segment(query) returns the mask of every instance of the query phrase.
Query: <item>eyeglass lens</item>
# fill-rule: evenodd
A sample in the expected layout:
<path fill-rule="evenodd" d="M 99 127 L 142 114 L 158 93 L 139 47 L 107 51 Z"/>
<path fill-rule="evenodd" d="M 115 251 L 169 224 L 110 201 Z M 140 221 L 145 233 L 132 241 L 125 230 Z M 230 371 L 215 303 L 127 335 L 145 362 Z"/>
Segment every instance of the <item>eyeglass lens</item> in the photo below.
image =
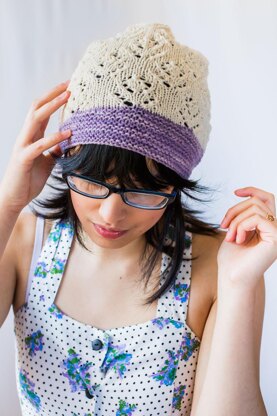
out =
<path fill-rule="evenodd" d="M 94 197 L 98 198 L 104 197 L 109 194 L 109 189 L 104 186 L 94 182 L 86 180 L 86 179 L 73 176 L 68 176 L 67 178 L 69 183 L 72 188 L 77 190 L 84 194 Z M 142 193 L 130 192 L 125 192 L 125 197 L 128 202 L 135 205 L 140 205 L 152 207 L 156 207 L 162 205 L 167 201 L 166 197 L 154 194 Z"/>

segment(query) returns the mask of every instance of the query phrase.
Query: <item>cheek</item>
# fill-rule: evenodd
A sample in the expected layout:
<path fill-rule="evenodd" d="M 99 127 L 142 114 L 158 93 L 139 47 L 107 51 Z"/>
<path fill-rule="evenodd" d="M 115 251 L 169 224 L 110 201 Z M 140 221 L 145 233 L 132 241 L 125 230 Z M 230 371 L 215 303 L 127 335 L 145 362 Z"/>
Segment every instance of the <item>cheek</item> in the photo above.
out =
<path fill-rule="evenodd" d="M 92 202 L 89 198 L 83 197 L 72 191 L 70 191 L 70 194 L 73 207 L 76 214 L 79 218 L 83 218 L 85 216 L 86 212 L 91 211 L 92 207 Z"/>
<path fill-rule="evenodd" d="M 154 226 L 161 218 L 162 217 L 165 210 L 160 210 L 158 211 L 150 211 L 143 215 L 141 217 L 139 221 L 137 221 L 137 225 L 139 222 L 140 226 L 140 229 L 146 231 Z"/>

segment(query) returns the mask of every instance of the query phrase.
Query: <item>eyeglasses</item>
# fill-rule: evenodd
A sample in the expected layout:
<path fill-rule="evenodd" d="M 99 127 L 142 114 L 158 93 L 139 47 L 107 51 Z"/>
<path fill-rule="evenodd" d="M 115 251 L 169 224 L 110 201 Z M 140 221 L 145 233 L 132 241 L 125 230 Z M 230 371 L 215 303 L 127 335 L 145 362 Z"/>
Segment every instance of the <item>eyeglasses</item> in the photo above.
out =
<path fill-rule="evenodd" d="M 86 176 L 70 172 L 70 173 L 62 175 L 68 186 L 72 190 L 87 197 L 98 199 L 105 199 L 112 193 L 116 193 L 120 194 L 122 199 L 127 205 L 138 208 L 150 210 L 157 210 L 165 208 L 169 204 L 173 202 L 178 192 L 173 190 L 172 194 L 147 190 L 129 189 L 123 189 L 114 187 L 109 184 L 92 179 Z"/>

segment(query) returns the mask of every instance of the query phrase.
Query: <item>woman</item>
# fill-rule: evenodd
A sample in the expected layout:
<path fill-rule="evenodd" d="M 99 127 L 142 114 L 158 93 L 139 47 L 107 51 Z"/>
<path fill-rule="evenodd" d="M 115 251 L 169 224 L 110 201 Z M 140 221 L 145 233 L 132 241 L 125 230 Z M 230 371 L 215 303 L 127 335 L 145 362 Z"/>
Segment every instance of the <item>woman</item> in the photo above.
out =
<path fill-rule="evenodd" d="M 207 82 L 207 60 L 203 55 L 177 42 L 168 26 L 160 24 L 137 24 L 108 40 L 92 42 L 69 81 L 59 85 L 34 102 L 15 144 L 9 165 L 1 184 L 1 252 L 1 324 L 13 303 L 17 346 L 17 384 L 23 415 L 139 415 L 266 415 L 259 385 L 259 358 L 264 302 L 264 273 L 276 259 L 277 233 L 274 195 L 254 187 L 235 190 L 238 196 L 249 198 L 229 209 L 221 225 L 228 233 L 199 220 L 181 199 L 181 193 L 194 199 L 193 192 L 204 189 L 188 177 L 204 155 L 210 130 L 210 103 Z M 47 138 L 43 137 L 50 116 L 64 104 L 59 132 Z M 54 166 L 53 178 L 59 183 L 51 186 L 59 193 L 46 200 L 36 200 Z M 31 201 L 48 210 L 41 214 L 32 206 L 33 213 L 21 212 Z"/>

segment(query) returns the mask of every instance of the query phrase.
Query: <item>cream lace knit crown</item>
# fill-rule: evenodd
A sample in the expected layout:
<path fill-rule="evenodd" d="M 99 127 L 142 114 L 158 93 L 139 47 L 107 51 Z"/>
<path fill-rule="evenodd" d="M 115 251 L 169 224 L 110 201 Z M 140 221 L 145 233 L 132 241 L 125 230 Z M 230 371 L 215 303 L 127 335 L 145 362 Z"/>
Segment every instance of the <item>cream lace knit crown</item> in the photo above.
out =
<path fill-rule="evenodd" d="M 193 168 L 199 163 L 206 148 L 211 128 L 210 123 L 210 97 L 207 83 L 208 61 L 201 53 L 178 43 L 175 39 L 169 26 L 157 23 L 149 24 L 140 23 L 128 27 L 125 31 L 107 39 L 92 42 L 88 47 L 73 74 L 68 88 L 72 94 L 63 109 L 60 120 L 60 131 L 70 128 L 73 135 L 59 145 L 63 151 L 78 144 L 99 143 L 129 149 L 151 158 L 170 168 L 185 178 L 189 177 Z"/>

